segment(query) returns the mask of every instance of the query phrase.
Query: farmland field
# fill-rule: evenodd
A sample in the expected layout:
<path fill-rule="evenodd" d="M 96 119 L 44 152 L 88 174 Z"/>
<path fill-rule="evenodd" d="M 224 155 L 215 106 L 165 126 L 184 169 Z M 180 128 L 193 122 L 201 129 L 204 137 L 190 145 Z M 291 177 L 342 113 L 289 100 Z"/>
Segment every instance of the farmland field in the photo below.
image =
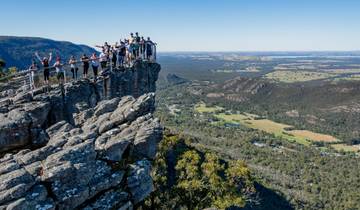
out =
<path fill-rule="evenodd" d="M 213 115 L 220 120 L 220 124 L 228 123 L 231 124 L 237 124 L 239 123 L 249 128 L 260 130 L 288 140 L 290 141 L 294 141 L 300 144 L 306 145 L 310 145 L 311 142 L 318 142 L 335 143 L 340 141 L 332 136 L 313 132 L 306 130 L 291 130 L 292 126 L 290 125 L 279 123 L 266 119 L 259 119 L 260 117 L 256 115 L 247 113 L 236 114 L 232 114 L 224 113 L 224 109 L 221 107 L 209 107 L 204 103 L 200 103 L 195 106 L 195 111 L 202 113 L 213 113 L 217 111 L 222 111 L 221 112 Z"/>
<path fill-rule="evenodd" d="M 205 103 L 197 103 L 199 104 L 195 105 L 195 110 L 200 113 L 210 113 L 223 110 L 223 108 L 221 107 L 216 106 L 214 107 L 207 107 Z"/>
<path fill-rule="evenodd" d="M 334 137 L 329 135 L 328 135 L 316 133 L 310 131 L 304 130 L 295 130 L 287 132 L 295 136 L 302 137 L 308 139 L 310 139 L 314 141 L 320 141 L 332 143 L 330 142 L 336 142 L 339 140 Z"/>
<path fill-rule="evenodd" d="M 299 71 L 275 71 L 265 75 L 264 77 L 268 79 L 286 83 L 300 82 L 304 82 L 316 80 L 327 79 L 336 76 L 336 74 L 327 73 L 321 72 Z"/>
<path fill-rule="evenodd" d="M 332 144 L 331 147 L 333 147 L 335 150 L 339 151 L 352 152 L 356 152 L 360 151 L 360 147 L 358 146 L 353 145 L 339 144 Z"/>

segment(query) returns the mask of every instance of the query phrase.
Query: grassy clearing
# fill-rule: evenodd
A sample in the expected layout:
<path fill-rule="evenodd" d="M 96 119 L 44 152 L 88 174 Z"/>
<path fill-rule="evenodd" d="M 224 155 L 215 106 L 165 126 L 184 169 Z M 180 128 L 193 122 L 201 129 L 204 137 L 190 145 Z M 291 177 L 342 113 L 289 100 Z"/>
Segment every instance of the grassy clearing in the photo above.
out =
<path fill-rule="evenodd" d="M 275 71 L 270 73 L 269 73 L 264 76 L 265 78 L 279 82 L 289 83 L 300 82 L 312 81 L 313 80 L 328 79 L 333 77 L 337 75 L 335 74 L 320 72 L 300 71 Z"/>
<path fill-rule="evenodd" d="M 232 122 L 241 122 L 246 120 L 250 120 L 254 118 L 252 116 L 245 113 L 246 114 L 230 114 L 230 115 L 223 113 L 219 113 L 221 114 L 217 114 L 214 116 L 225 121 Z"/>
<path fill-rule="evenodd" d="M 195 111 L 199 112 L 200 113 L 213 113 L 219 111 L 223 111 L 224 109 L 224 108 L 217 106 L 211 107 L 207 107 L 205 103 L 202 102 L 195 105 Z"/>
<path fill-rule="evenodd" d="M 222 120 L 227 123 L 239 123 L 247 127 L 263 131 L 269 133 L 273 134 L 278 137 L 279 137 L 305 145 L 310 145 L 310 141 L 302 137 L 290 134 L 284 129 L 289 128 L 291 128 L 291 126 L 285 124 L 277 123 L 273 121 L 266 119 L 254 119 L 258 116 L 246 113 L 244 114 L 233 114 L 229 115 L 223 114 L 218 114 L 214 116 Z"/>
<path fill-rule="evenodd" d="M 351 152 L 359 152 L 360 150 L 360 146 L 349 145 L 343 144 L 332 144 L 331 147 L 338 151 Z"/>
<path fill-rule="evenodd" d="M 323 134 L 316 133 L 306 130 L 294 130 L 292 131 L 288 131 L 288 133 L 292 134 L 292 135 L 300 137 L 314 141 L 317 141 L 329 143 L 338 142 L 339 140 L 332 136 Z"/>
<path fill-rule="evenodd" d="M 290 141 L 299 143 L 305 145 L 310 145 L 312 141 L 319 142 L 334 143 L 340 141 L 332 136 L 313 132 L 306 130 L 287 130 L 293 126 L 275 122 L 267 119 L 259 119 L 259 116 L 252 114 L 247 113 L 235 114 L 228 114 L 224 113 L 225 110 L 221 107 L 208 107 L 203 102 L 196 105 L 195 108 L 196 111 L 202 113 L 214 113 L 213 115 L 221 121 L 219 122 L 213 122 L 214 125 L 235 124 L 241 124 L 249 128 L 260 130 L 288 140 Z M 214 112 L 223 112 L 216 114 Z"/>

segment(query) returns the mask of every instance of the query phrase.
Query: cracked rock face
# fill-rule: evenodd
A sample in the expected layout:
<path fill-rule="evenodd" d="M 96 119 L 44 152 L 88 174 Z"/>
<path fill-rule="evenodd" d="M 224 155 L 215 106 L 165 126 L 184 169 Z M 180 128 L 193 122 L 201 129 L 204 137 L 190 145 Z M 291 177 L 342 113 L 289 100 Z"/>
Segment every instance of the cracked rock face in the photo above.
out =
<path fill-rule="evenodd" d="M 44 94 L 42 88 L 34 90 L 33 97 L 29 91 L 20 92 L 16 95 L 7 95 L 4 97 L 0 96 L 0 152 L 3 152 L 30 145 L 35 146 L 40 146 L 47 142 L 47 137 L 43 131 L 50 126 L 64 120 L 74 125 L 82 124 L 89 118 L 95 114 L 94 118 L 98 118 L 109 110 L 114 110 L 118 104 L 119 97 L 128 96 L 138 97 L 146 93 L 155 92 L 156 88 L 156 83 L 160 69 L 160 65 L 155 63 L 137 62 L 133 67 L 120 71 L 114 71 L 106 82 L 101 79 L 94 83 L 88 80 L 79 80 L 65 85 L 66 95 L 65 99 L 56 84 L 48 94 Z M 110 101 L 101 105 L 96 113 L 92 113 L 94 107 L 102 103 L 106 99 L 113 99 Z M 121 115 L 111 121 L 125 120 Z M 108 124 L 103 126 L 99 129 L 107 129 L 112 126 Z M 131 110 L 123 110 L 124 113 L 119 114 L 132 114 Z M 104 116 L 102 119 L 105 121 L 109 118 Z M 107 84 L 107 88 L 105 89 L 103 84 Z M 135 116 L 128 115 L 129 119 Z M 6 90 L 0 90 L 2 93 Z"/>
<path fill-rule="evenodd" d="M 151 161 L 155 156 L 157 145 L 162 137 L 162 128 L 158 119 L 153 118 L 155 84 L 160 68 L 159 64 L 137 63 L 133 68 L 111 75 L 110 88 L 110 97 L 104 97 L 101 80 L 95 84 L 88 81 L 78 81 L 65 87 L 68 92 L 67 98 L 62 98 L 58 90 L 54 89 L 48 94 L 34 93 L 34 97 L 29 97 L 28 93 L 22 93 L 12 98 L 7 97 L 0 100 L 0 152 L 18 149 L 9 153 L 0 155 L 0 210 L 57 209 L 131 209 L 138 203 L 144 200 L 153 190 L 153 183 L 150 175 L 151 167 Z"/>
<path fill-rule="evenodd" d="M 0 206 L 6 206 L 6 209 L 72 209 L 76 208 L 93 209 L 112 209 L 113 207 L 132 206 L 146 198 L 153 190 L 152 180 L 150 176 L 151 165 L 150 160 L 154 157 L 157 145 L 162 135 L 162 128 L 158 120 L 153 118 L 152 113 L 154 102 L 154 93 L 143 95 L 136 99 L 130 96 L 103 101 L 91 110 L 92 115 L 83 123 L 75 127 L 64 121 L 61 121 L 47 129 L 46 135 L 50 137 L 47 145 L 35 150 L 23 150 L 15 154 L 5 155 L 0 161 Z"/>

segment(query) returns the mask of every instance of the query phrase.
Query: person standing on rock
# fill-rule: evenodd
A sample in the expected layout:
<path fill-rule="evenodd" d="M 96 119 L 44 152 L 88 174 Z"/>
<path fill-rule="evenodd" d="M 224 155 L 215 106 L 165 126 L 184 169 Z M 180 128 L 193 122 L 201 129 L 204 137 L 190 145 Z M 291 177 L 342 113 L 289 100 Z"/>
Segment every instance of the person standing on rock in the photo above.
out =
<path fill-rule="evenodd" d="M 55 64 L 52 66 L 55 68 L 57 77 L 59 84 L 59 85 L 63 85 L 65 82 L 65 78 L 66 74 L 65 76 L 65 70 L 63 68 L 63 63 L 62 65 L 60 57 L 57 57 L 56 60 Z"/>
<path fill-rule="evenodd" d="M 109 55 L 111 48 L 111 47 L 106 41 L 104 44 L 104 49 L 106 54 Z"/>
<path fill-rule="evenodd" d="M 91 57 L 91 63 L 93 71 L 94 77 L 94 81 L 96 81 L 97 80 L 98 72 L 99 63 L 98 58 L 96 54 L 97 53 L 93 53 L 93 55 Z"/>
<path fill-rule="evenodd" d="M 89 59 L 86 54 L 83 54 L 83 56 L 81 58 L 82 63 L 83 67 L 83 77 L 86 78 L 87 78 L 89 66 Z"/>
<path fill-rule="evenodd" d="M 138 59 L 140 55 L 140 43 L 141 39 L 138 33 L 138 32 L 135 33 L 134 44 L 134 51 L 135 59 Z"/>
<path fill-rule="evenodd" d="M 130 57 L 129 55 L 130 59 L 130 63 L 131 65 L 136 55 L 135 52 L 135 41 L 134 41 L 130 43 L 129 44 L 129 53 Z"/>
<path fill-rule="evenodd" d="M 133 42 L 135 38 L 133 34 L 134 33 L 130 33 L 130 36 L 128 40 L 130 45 L 132 42 L 133 44 Z"/>
<path fill-rule="evenodd" d="M 146 58 L 149 62 L 152 57 L 153 53 L 153 48 L 154 44 L 151 40 L 149 36 L 146 41 Z"/>
<path fill-rule="evenodd" d="M 49 63 L 51 62 L 52 58 L 52 54 L 50 51 L 49 55 L 49 59 L 48 57 L 43 57 L 43 59 L 41 59 L 38 53 L 39 52 L 35 52 L 35 54 L 36 58 L 40 61 L 44 69 L 43 73 L 44 77 L 44 83 L 46 86 L 48 92 L 49 88 L 48 89 L 49 84 L 50 70 Z"/>
<path fill-rule="evenodd" d="M 35 85 L 34 79 L 35 75 L 35 71 L 36 71 L 38 67 L 35 61 L 36 60 L 32 60 L 32 63 L 29 68 L 29 75 L 30 89 L 32 90 L 36 88 Z"/>
<path fill-rule="evenodd" d="M 104 45 L 100 46 L 102 45 L 95 45 L 95 47 L 100 48 L 103 50 L 101 51 L 106 51 L 104 52 L 109 53 L 111 48 L 111 46 L 106 42 L 105 41 Z"/>
<path fill-rule="evenodd" d="M 129 41 L 127 42 L 126 43 L 126 63 L 128 67 L 131 66 L 133 58 L 133 44 Z"/>
<path fill-rule="evenodd" d="M 141 37 L 139 44 L 140 48 L 140 53 L 141 59 L 145 59 L 145 47 L 146 39 L 145 41 L 144 37 Z"/>
<path fill-rule="evenodd" d="M 76 64 L 77 61 L 76 60 L 74 56 L 71 56 L 70 61 L 69 59 L 70 68 L 71 66 L 72 78 L 75 80 L 79 79 L 78 78 L 78 68 Z"/>
<path fill-rule="evenodd" d="M 117 51 L 115 47 L 112 47 L 111 51 L 111 55 L 112 67 L 115 68 L 116 68 L 117 64 L 117 59 L 118 61 L 117 55 Z"/>
<path fill-rule="evenodd" d="M 100 66 L 101 64 L 101 69 L 104 71 L 107 67 L 108 56 L 105 50 L 102 50 L 102 51 L 99 56 Z"/>
<path fill-rule="evenodd" d="M 121 68 L 122 67 L 124 66 L 124 62 L 126 54 L 126 49 L 125 42 L 120 41 L 122 42 L 120 42 L 119 51 L 118 57 L 119 61 L 118 64 Z"/>

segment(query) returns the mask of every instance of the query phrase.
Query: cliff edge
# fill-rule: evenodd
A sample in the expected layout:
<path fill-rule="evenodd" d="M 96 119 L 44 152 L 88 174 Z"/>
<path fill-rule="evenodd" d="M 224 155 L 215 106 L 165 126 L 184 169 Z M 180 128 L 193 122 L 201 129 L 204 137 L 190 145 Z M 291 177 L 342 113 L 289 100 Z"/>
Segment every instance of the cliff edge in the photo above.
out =
<path fill-rule="evenodd" d="M 0 161 L 0 209 L 129 209 L 146 198 L 153 191 L 153 183 L 150 175 L 151 167 L 151 161 L 155 156 L 158 143 L 161 139 L 163 129 L 158 120 L 154 118 L 152 114 L 154 110 L 156 82 L 160 68 L 157 63 L 138 62 L 131 68 L 120 71 L 113 72 L 106 81 L 100 80 L 95 83 L 85 80 L 76 81 L 65 86 L 65 96 L 59 89 L 55 88 L 48 94 L 35 91 L 33 96 L 25 91 L 13 97 L 4 97 L 0 103 L 0 149 L 8 153 L 2 155 Z"/>

